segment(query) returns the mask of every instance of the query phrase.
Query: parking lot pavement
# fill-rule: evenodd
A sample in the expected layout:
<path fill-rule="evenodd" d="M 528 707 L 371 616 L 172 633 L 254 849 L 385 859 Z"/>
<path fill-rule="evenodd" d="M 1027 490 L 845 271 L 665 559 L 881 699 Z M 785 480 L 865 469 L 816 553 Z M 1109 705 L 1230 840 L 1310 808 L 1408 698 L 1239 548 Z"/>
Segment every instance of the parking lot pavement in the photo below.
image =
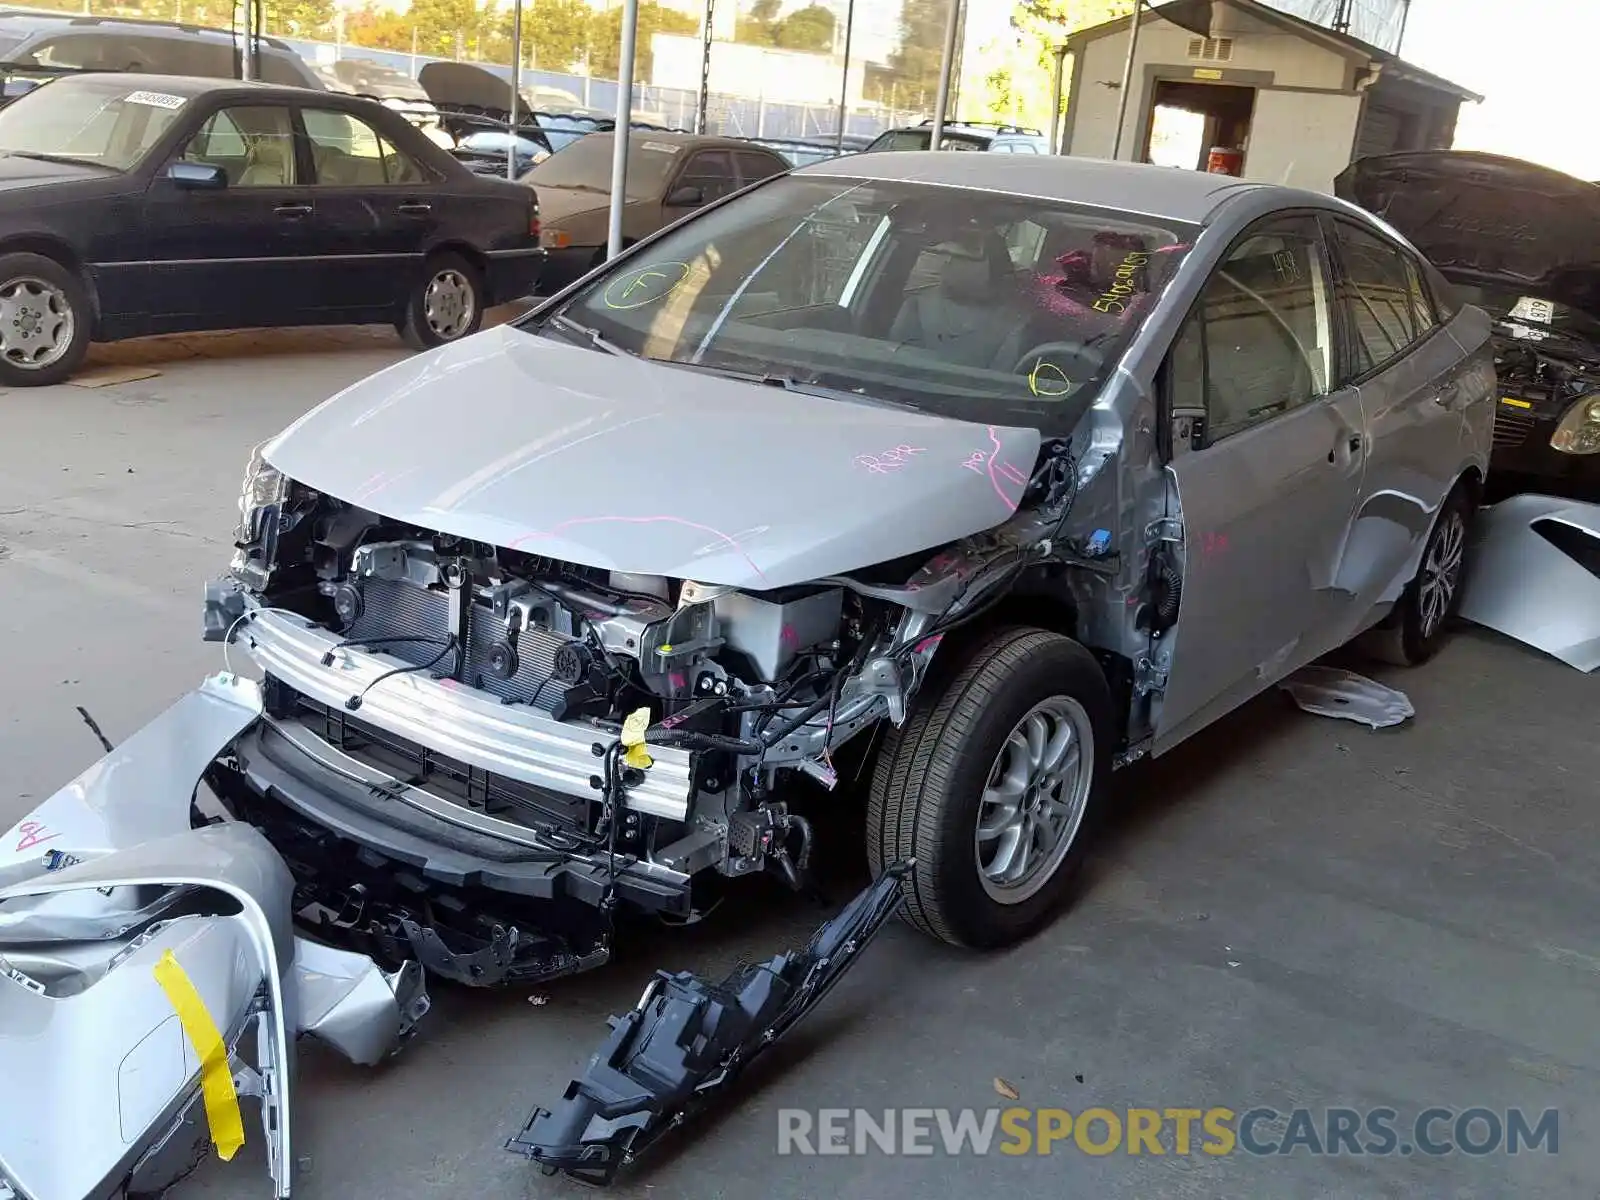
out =
<path fill-rule="evenodd" d="M 1497 638 L 1466 630 L 1426 669 L 1380 674 L 1408 692 L 1419 714 L 1409 726 L 1380 733 L 1299 713 L 1277 694 L 1265 697 L 1162 760 L 1125 773 L 1115 814 L 1076 908 L 1031 943 L 997 956 L 958 954 L 895 925 L 741 1097 L 616 1188 L 625 1197 L 966 1197 L 1002 1184 L 1022 1195 L 1125 1197 L 1580 1197 L 1600 1192 L 1600 924 L 1600 746 L 1594 737 L 1595 681 Z M 199 642 L 200 581 L 223 569 L 239 476 L 250 447 L 341 386 L 402 356 L 388 333 L 331 341 L 299 335 L 201 349 L 147 381 L 0 393 L 0 621 L 7 702 L 0 716 L 0 826 L 93 760 L 98 747 L 73 710 L 84 704 L 114 740 L 127 735 L 219 664 L 219 649 Z M 607 969 L 539 991 L 484 995 L 441 989 L 421 1037 L 380 1071 L 356 1070 L 307 1045 L 296 1090 L 297 1197 L 313 1200 L 443 1196 L 498 1200 L 576 1195 L 499 1148 L 535 1102 L 553 1099 L 656 967 L 716 973 L 804 936 L 820 913 L 806 902 L 742 903 L 695 928 L 634 932 Z M 1310 1110 L 1394 1108 L 1402 1144 L 1423 1109 L 1559 1109 L 1558 1154 L 1227 1155 L 1167 1151 L 1092 1155 L 1064 1141 L 1047 1157 L 778 1157 L 779 1108 L 1018 1106 Z M 229 1164 L 207 1163 L 175 1198 L 267 1196 L 258 1136 Z M 861 868 L 854 846 L 832 892 L 842 900 Z M 1261 1123 L 1257 1144 L 1281 1140 L 1282 1124 Z M 1021 1100 L 998 1096 L 996 1078 L 1008 1081 Z"/>

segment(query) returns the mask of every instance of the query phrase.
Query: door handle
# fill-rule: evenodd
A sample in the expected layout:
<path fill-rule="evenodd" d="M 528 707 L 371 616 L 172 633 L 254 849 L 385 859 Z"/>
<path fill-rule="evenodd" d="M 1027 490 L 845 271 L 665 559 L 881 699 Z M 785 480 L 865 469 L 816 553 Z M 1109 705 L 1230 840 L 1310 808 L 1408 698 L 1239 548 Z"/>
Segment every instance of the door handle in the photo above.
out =
<path fill-rule="evenodd" d="M 409 216 L 423 216 L 431 213 L 431 204 L 417 202 L 413 203 L 403 203 L 398 206 L 398 213 Z"/>
<path fill-rule="evenodd" d="M 313 210 L 311 204 L 297 203 L 286 203 L 275 208 L 274 212 L 281 217 L 288 219 L 296 219 L 310 215 Z"/>
<path fill-rule="evenodd" d="M 1349 454 L 1353 459 L 1361 454 L 1364 443 L 1363 436 L 1359 433 L 1352 433 L 1348 435 L 1346 446 Z M 1327 453 L 1327 461 L 1331 464 L 1338 462 L 1338 452 L 1336 448 Z"/>
<path fill-rule="evenodd" d="M 1461 386 L 1460 381 L 1450 381 L 1442 386 L 1439 391 L 1434 397 L 1434 402 L 1443 407 L 1450 407 L 1459 397 Z"/>

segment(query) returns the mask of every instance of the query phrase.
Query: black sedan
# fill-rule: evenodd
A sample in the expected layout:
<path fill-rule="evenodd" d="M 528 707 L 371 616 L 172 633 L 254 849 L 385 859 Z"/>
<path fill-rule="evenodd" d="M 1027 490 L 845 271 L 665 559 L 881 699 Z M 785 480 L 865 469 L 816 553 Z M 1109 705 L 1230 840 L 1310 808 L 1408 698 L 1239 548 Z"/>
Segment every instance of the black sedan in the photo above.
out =
<path fill-rule="evenodd" d="M 486 307 L 530 293 L 542 265 L 536 197 L 525 186 L 476 176 L 394 112 L 374 102 L 285 87 L 173 76 L 89 74 L 55 79 L 0 111 L 0 385 L 46 384 L 64 379 L 79 364 L 89 343 L 159 333 L 240 327 L 393 322 L 414 346 L 434 346 L 464 337 L 479 328 Z"/>

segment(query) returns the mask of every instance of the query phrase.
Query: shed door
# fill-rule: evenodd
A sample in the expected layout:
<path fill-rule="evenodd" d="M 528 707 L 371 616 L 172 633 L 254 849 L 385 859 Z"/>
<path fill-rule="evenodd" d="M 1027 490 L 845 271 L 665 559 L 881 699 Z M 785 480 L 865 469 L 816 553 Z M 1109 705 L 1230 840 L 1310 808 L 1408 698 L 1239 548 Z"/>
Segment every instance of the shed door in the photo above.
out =
<path fill-rule="evenodd" d="M 1257 95 L 1244 174 L 1251 180 L 1331 193 L 1333 180 L 1350 162 L 1362 100 L 1354 95 L 1260 89 Z"/>

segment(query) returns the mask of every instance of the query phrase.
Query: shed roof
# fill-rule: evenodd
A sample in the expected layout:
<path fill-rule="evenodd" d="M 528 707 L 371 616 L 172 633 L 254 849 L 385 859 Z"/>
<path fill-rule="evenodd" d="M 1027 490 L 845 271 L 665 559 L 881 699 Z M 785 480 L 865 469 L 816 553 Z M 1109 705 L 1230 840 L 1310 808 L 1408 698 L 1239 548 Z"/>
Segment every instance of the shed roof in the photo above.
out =
<path fill-rule="evenodd" d="M 1388 74 L 1456 97 L 1461 100 L 1481 103 L 1485 98 L 1453 82 L 1409 63 L 1392 53 L 1347 33 L 1337 31 L 1255 0 L 1214 0 L 1232 6 L 1264 21 L 1274 24 L 1347 57 L 1368 60 L 1382 65 Z M 1066 39 L 1065 48 L 1075 51 L 1083 45 L 1129 28 L 1132 19 L 1130 15 L 1075 32 Z M 1150 15 L 1160 18 L 1162 14 L 1159 7 L 1150 10 Z"/>

